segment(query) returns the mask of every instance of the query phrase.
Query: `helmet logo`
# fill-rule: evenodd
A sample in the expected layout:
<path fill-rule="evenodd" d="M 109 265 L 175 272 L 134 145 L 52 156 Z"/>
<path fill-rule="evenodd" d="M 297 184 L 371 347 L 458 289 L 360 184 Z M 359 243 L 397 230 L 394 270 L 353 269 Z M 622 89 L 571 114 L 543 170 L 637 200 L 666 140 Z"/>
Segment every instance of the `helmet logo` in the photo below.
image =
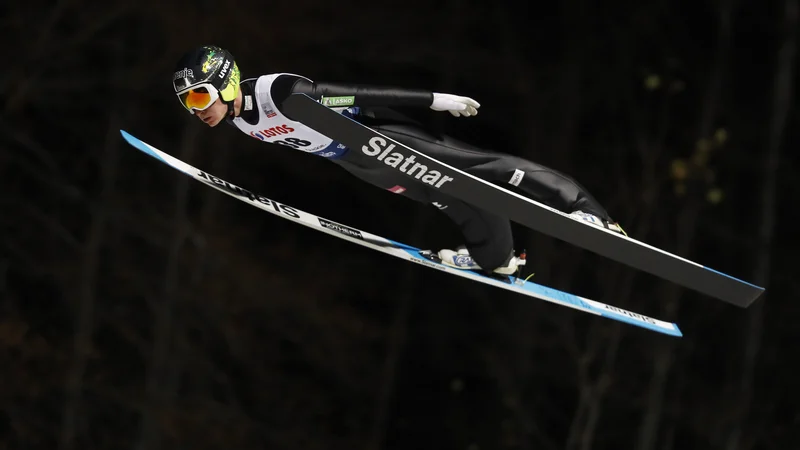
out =
<path fill-rule="evenodd" d="M 219 78 L 224 78 L 230 65 L 230 60 L 228 60 L 226 59 L 222 68 L 219 74 Z"/>
<path fill-rule="evenodd" d="M 173 81 L 182 78 L 192 78 L 194 77 L 192 69 L 186 68 L 183 69 L 175 72 L 174 75 Z"/>

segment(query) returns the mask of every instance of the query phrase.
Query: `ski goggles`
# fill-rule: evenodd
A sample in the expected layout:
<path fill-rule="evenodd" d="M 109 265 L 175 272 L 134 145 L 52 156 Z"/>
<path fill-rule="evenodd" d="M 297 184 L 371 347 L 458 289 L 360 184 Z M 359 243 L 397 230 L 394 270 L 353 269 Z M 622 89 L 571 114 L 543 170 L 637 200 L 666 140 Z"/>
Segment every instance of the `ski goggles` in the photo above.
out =
<path fill-rule="evenodd" d="M 176 93 L 181 103 L 190 113 L 194 114 L 193 110 L 204 110 L 211 106 L 219 97 L 219 92 L 214 86 L 209 83 L 204 83 L 202 84 L 195 85 Z"/>

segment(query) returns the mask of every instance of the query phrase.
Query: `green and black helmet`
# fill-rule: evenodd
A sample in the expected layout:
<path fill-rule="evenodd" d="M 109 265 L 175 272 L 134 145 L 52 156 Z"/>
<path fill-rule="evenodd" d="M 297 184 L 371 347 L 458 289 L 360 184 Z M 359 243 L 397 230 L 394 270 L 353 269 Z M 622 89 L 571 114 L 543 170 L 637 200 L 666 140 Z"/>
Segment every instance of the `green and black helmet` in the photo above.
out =
<path fill-rule="evenodd" d="M 209 107 L 219 98 L 227 105 L 229 115 L 233 110 L 233 103 L 239 93 L 240 71 L 232 55 L 225 49 L 215 46 L 207 45 L 190 50 L 181 57 L 176 65 L 173 80 L 173 87 L 181 103 L 190 113 L 194 114 L 194 110 L 204 110 Z"/>

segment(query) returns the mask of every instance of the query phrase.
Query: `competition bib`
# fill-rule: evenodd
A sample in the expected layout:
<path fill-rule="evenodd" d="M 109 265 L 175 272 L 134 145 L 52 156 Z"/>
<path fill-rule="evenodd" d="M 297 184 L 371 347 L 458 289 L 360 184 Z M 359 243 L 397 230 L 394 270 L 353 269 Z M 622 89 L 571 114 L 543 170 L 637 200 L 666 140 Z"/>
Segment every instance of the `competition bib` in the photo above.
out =
<path fill-rule="evenodd" d="M 256 139 L 285 146 L 322 157 L 335 159 L 342 155 L 347 149 L 343 144 L 339 144 L 328 137 L 299 122 L 291 120 L 278 111 L 271 96 L 271 86 L 275 79 L 282 74 L 272 74 L 259 77 L 255 85 L 254 100 L 256 104 L 252 107 L 257 109 L 259 120 L 254 126 L 239 117 L 233 118 L 233 124 L 243 132 Z"/>

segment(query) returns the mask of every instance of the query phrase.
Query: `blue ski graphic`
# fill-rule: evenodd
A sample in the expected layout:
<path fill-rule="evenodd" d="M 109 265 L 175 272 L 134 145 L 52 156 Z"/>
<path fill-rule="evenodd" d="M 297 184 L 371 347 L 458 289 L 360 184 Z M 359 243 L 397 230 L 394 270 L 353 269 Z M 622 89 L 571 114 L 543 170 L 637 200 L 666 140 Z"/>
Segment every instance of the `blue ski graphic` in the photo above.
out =
<path fill-rule="evenodd" d="M 510 277 L 499 279 L 476 272 L 457 269 L 426 258 L 418 248 L 388 239 L 302 211 L 236 185 L 190 165 L 142 141 L 121 129 L 122 136 L 130 145 L 163 163 L 191 177 L 200 182 L 269 213 L 345 240 L 421 265 L 488 285 L 512 291 L 519 294 L 553 303 L 671 336 L 683 336 L 676 324 L 660 320 L 534 283 Z"/>

